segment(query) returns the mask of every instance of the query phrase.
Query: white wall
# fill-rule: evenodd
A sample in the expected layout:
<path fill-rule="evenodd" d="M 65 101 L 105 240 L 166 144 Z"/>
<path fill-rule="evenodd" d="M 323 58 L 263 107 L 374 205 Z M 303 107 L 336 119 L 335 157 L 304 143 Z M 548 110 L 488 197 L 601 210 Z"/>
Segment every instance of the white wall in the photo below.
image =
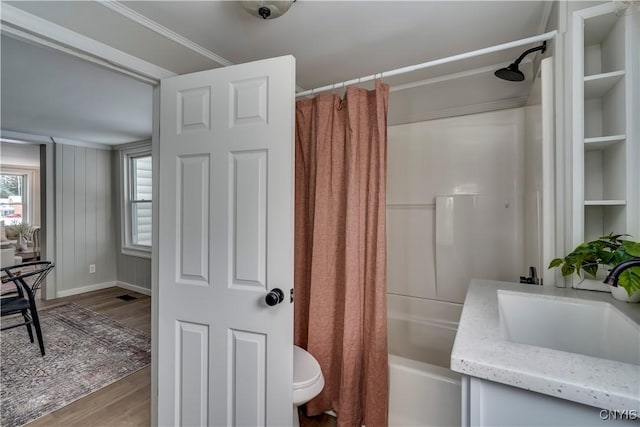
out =
<path fill-rule="evenodd" d="M 0 145 L 0 153 L 1 163 L 10 165 L 23 166 L 29 168 L 40 168 L 40 149 L 39 145 L 23 144 L 1 142 Z"/>
<path fill-rule="evenodd" d="M 523 220 L 525 108 L 512 109 L 389 127 L 387 199 L 388 273 L 388 293 L 400 296 L 435 300 L 435 197 L 440 195 L 479 194 L 512 201 L 521 226 Z M 502 224 L 486 224 L 502 232 L 517 233 L 517 230 L 501 230 Z M 416 304 L 416 313 L 406 313 L 407 316 L 426 316 Z"/>
<path fill-rule="evenodd" d="M 113 206 L 115 195 L 112 184 L 112 163 L 110 151 L 69 145 L 56 144 L 56 223 L 57 253 L 56 268 L 57 297 L 113 285 L 116 278 L 116 232 Z M 96 273 L 89 274 L 89 264 L 96 264 Z"/>
<path fill-rule="evenodd" d="M 120 215 L 119 200 L 120 170 L 117 153 L 109 150 L 59 144 L 54 144 L 55 162 L 55 201 L 56 207 L 55 229 L 57 238 L 56 247 L 56 292 L 46 298 L 60 297 L 112 286 L 118 281 L 151 290 L 151 273 L 150 260 L 122 255 L 119 242 L 120 230 Z M 39 164 L 39 146 L 1 143 L 1 162 L 30 167 Z M 96 273 L 89 273 L 89 264 L 96 264 Z"/>

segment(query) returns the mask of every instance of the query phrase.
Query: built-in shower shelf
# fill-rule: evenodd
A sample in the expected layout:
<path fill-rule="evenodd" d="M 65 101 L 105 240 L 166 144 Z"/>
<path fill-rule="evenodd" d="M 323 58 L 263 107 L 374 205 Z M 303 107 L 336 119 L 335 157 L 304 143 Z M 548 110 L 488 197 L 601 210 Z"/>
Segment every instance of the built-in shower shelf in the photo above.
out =
<path fill-rule="evenodd" d="M 613 135 L 609 136 L 585 138 L 584 142 L 586 151 L 603 150 L 623 141 L 626 139 L 626 135 Z"/>
<path fill-rule="evenodd" d="M 613 200 L 610 199 L 606 200 L 585 200 L 584 203 L 585 206 L 624 206 L 627 204 L 626 200 Z"/>
<path fill-rule="evenodd" d="M 585 99 L 601 98 L 608 91 L 626 75 L 624 70 L 588 76 L 584 78 L 584 93 Z"/>

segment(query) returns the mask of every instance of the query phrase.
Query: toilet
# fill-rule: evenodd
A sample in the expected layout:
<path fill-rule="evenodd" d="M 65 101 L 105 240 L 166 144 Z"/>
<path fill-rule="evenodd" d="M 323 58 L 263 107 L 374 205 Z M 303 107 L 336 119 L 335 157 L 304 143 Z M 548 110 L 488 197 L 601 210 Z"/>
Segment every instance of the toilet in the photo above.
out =
<path fill-rule="evenodd" d="M 298 346 L 294 346 L 293 363 L 293 402 L 294 426 L 299 426 L 298 411 L 298 406 L 301 406 L 315 397 L 321 392 L 324 386 L 324 378 L 318 361 L 309 353 Z"/>

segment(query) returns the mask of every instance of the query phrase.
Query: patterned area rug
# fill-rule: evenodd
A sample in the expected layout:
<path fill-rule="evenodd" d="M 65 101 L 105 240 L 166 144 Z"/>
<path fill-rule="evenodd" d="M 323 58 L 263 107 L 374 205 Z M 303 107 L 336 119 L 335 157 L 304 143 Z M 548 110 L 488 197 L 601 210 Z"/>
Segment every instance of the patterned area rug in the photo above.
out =
<path fill-rule="evenodd" d="M 2 331 L 0 344 L 1 350 L 1 392 L 1 425 L 5 427 L 20 426 L 60 408 L 82 397 L 129 375 L 151 364 L 150 335 L 130 328 L 102 315 L 74 304 L 69 304 L 39 311 L 44 339 L 46 355 L 41 357 L 37 342 L 30 343 L 26 328 L 22 327 Z"/>

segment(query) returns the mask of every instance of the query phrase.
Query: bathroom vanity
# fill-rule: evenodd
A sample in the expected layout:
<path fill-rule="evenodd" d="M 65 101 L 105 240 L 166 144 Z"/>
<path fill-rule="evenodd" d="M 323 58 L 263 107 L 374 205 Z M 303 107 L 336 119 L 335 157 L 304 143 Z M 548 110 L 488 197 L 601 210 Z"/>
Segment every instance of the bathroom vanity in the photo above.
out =
<path fill-rule="evenodd" d="M 598 425 L 614 420 L 616 425 L 638 425 L 640 421 L 640 305 L 616 301 L 608 293 L 473 279 L 468 290 L 451 358 L 451 369 L 462 374 L 462 426 L 478 426 L 551 425 L 555 426 Z"/>

